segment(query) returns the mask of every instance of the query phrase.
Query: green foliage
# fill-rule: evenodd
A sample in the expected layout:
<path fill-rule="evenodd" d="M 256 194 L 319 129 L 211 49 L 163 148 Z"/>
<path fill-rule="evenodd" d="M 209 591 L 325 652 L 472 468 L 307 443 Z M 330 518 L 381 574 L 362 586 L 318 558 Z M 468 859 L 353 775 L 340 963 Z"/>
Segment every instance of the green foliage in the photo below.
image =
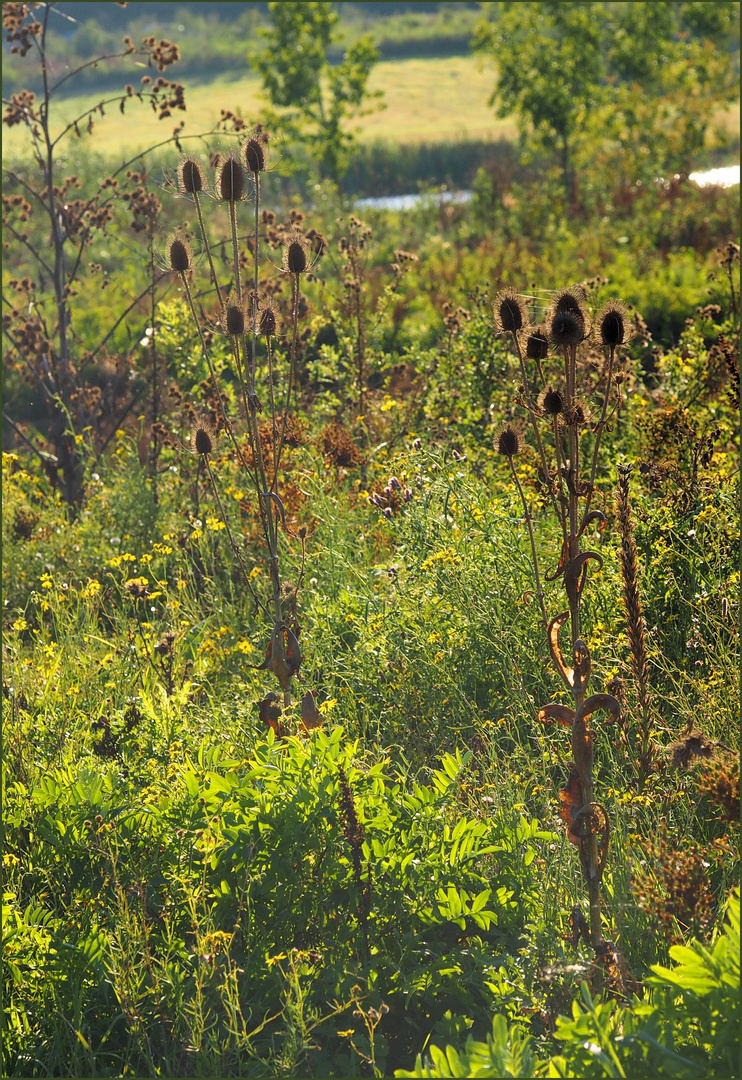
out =
<path fill-rule="evenodd" d="M 538 1061 L 520 1027 L 508 1026 L 503 1016 L 494 1017 L 492 1034 L 484 1044 L 468 1038 L 463 1054 L 448 1046 L 445 1053 L 433 1046 L 425 1063 L 419 1056 L 414 1071 L 396 1071 L 398 1077 L 631 1077 L 635 1076 L 724 1077 L 736 1075 L 739 1051 L 739 892 L 730 897 L 725 922 L 710 950 L 696 942 L 671 948 L 672 969 L 657 965 L 647 983 L 652 989 L 650 1001 L 623 1007 L 610 1000 L 595 1001 L 583 982 L 580 1001 L 573 1002 L 572 1019 L 559 1018 L 555 1035 L 563 1050 L 548 1061 Z"/>
<path fill-rule="evenodd" d="M 473 41 L 474 48 L 494 55 L 499 77 L 493 96 L 501 116 L 514 112 L 518 116 L 523 138 L 528 136 L 530 152 L 536 146 L 557 154 L 567 199 L 573 207 L 578 201 L 576 173 L 589 162 L 602 171 L 609 184 L 630 152 L 638 178 L 647 183 L 651 178 L 689 169 L 704 144 L 714 110 L 737 97 L 737 79 L 729 46 L 740 11 L 734 2 L 606 5 L 598 2 L 570 3 L 501 3 L 497 20 L 481 22 Z"/>
<path fill-rule="evenodd" d="M 272 28 L 259 30 L 266 47 L 252 56 L 252 63 L 261 76 L 265 90 L 274 107 L 291 111 L 275 118 L 291 136 L 307 142 L 313 157 L 324 174 L 339 179 L 347 168 L 355 138 L 347 128 L 347 122 L 367 112 L 369 103 L 381 94 L 368 92 L 367 85 L 370 72 L 379 55 L 369 37 L 361 37 L 349 46 L 340 64 L 330 65 L 327 53 L 340 19 L 327 2 L 296 3 L 269 3 Z"/>

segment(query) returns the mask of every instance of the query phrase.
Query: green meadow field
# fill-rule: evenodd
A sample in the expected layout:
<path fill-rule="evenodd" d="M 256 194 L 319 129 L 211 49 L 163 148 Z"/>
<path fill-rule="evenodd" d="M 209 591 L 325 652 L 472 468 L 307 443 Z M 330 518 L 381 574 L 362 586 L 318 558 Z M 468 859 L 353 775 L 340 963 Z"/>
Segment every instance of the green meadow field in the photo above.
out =
<path fill-rule="evenodd" d="M 493 70 L 474 57 L 411 59 L 383 62 L 374 67 L 369 84 L 371 90 L 382 90 L 385 108 L 362 119 L 357 126 L 360 140 L 367 143 L 376 140 L 393 143 L 444 142 L 462 140 L 512 138 L 517 133 L 513 121 L 497 119 L 488 101 L 494 82 Z M 264 104 L 259 81 L 253 76 L 242 78 L 230 75 L 204 84 L 186 84 L 187 113 L 176 113 L 175 120 L 186 119 L 185 135 L 210 130 L 218 123 L 221 109 L 231 109 L 252 122 L 259 121 Z M 159 122 L 149 108 L 128 101 L 125 115 L 119 114 L 117 97 L 106 109 L 105 123 L 98 122 L 94 149 L 102 154 L 115 156 L 147 148 L 170 132 L 170 125 Z M 61 127 L 97 103 L 98 97 L 88 95 L 61 99 L 56 110 L 57 121 Z M 4 132 L 3 153 L 9 158 L 23 152 L 24 136 L 18 127 Z"/>

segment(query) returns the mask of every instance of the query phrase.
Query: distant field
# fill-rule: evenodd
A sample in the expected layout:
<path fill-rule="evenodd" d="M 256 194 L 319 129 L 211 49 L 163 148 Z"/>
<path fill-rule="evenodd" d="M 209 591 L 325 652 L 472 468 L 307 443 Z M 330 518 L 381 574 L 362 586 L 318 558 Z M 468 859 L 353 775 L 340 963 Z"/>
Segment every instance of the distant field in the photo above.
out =
<path fill-rule="evenodd" d="M 385 109 L 358 121 L 359 136 L 364 142 L 379 139 L 394 143 L 427 142 L 508 137 L 516 134 L 513 121 L 497 119 L 487 101 L 494 84 L 494 71 L 471 56 L 447 58 L 427 58 L 381 62 L 374 68 L 370 82 L 371 89 L 384 91 Z M 176 120 L 186 119 L 185 135 L 207 130 L 217 122 L 222 108 L 239 111 L 250 121 L 259 120 L 262 110 L 260 83 L 255 77 L 237 78 L 226 76 L 205 84 L 186 83 L 187 112 L 177 114 Z M 159 122 L 148 107 L 134 101 L 127 103 L 126 114 L 121 116 L 116 103 L 108 106 L 104 118 L 96 117 L 93 147 L 104 154 L 129 153 L 146 147 L 168 136 L 174 123 L 169 120 Z M 61 127 L 95 103 L 96 98 L 87 96 L 61 100 L 53 112 Z M 25 135 L 18 126 L 4 132 L 4 155 L 13 155 L 23 150 Z M 74 149 L 74 137 L 67 145 L 67 153 Z"/>
<path fill-rule="evenodd" d="M 358 120 L 357 129 L 361 142 L 382 141 L 395 144 L 431 143 L 516 137 L 515 121 L 498 119 L 488 101 L 495 82 L 493 67 L 470 55 L 446 58 L 404 59 L 380 62 L 373 70 L 369 87 L 383 91 L 386 108 Z M 122 117 L 116 101 L 107 107 L 105 118 L 96 117 L 92 148 L 110 156 L 129 155 L 170 136 L 174 122 L 186 119 L 185 135 L 208 130 L 217 123 L 222 108 L 240 112 L 250 123 L 259 120 L 264 110 L 259 81 L 255 76 L 240 78 L 229 74 L 207 83 L 185 82 L 188 109 L 171 120 L 158 121 L 149 107 L 130 100 Z M 62 99 L 54 109 L 56 131 L 97 102 L 96 95 Z M 24 150 L 25 134 L 19 126 L 3 132 L 4 157 L 12 156 Z M 737 104 L 720 116 L 724 127 L 732 134 L 739 132 L 740 110 Z M 66 155 L 74 155 L 75 138 L 66 142 Z"/>

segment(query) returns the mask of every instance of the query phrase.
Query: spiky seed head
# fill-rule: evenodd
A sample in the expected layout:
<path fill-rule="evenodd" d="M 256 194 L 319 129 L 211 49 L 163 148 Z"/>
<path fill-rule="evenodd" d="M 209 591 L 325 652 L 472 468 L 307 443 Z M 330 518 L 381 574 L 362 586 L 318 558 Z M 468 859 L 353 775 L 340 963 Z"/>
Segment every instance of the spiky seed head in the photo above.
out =
<path fill-rule="evenodd" d="M 494 315 L 498 329 L 503 332 L 516 332 L 520 330 L 526 325 L 528 320 L 526 307 L 522 297 L 510 288 L 498 294 L 495 299 L 494 306 Z"/>
<path fill-rule="evenodd" d="M 601 339 L 605 346 L 612 347 L 626 343 L 629 335 L 625 308 L 618 301 L 611 301 L 603 310 L 598 317 L 598 321 Z"/>
<path fill-rule="evenodd" d="M 527 338 L 526 351 L 527 358 L 540 361 L 547 358 L 548 350 L 548 333 L 546 327 L 539 326 L 534 328 Z"/>
<path fill-rule="evenodd" d="M 226 311 L 226 325 L 227 333 L 232 336 L 240 336 L 244 333 L 245 325 L 245 318 L 241 307 L 236 304 L 228 304 Z"/>
<path fill-rule="evenodd" d="M 172 237 L 169 242 L 167 249 L 168 261 L 170 269 L 177 273 L 185 273 L 191 268 L 193 259 L 192 252 L 187 241 L 179 237 Z"/>
<path fill-rule="evenodd" d="M 201 192 L 204 187 L 204 177 L 200 166 L 198 162 L 191 158 L 186 158 L 180 163 L 179 176 L 180 186 L 183 192 L 187 194 L 191 194 Z"/>
<path fill-rule="evenodd" d="M 193 441 L 196 452 L 203 457 L 210 455 L 213 451 L 214 446 L 213 433 L 211 429 L 207 424 L 202 422 L 197 425 L 194 431 Z"/>
<path fill-rule="evenodd" d="M 549 331 L 549 337 L 552 344 L 556 347 L 576 346 L 585 338 L 585 322 L 581 315 L 571 310 L 555 310 L 552 316 Z"/>
<path fill-rule="evenodd" d="M 494 444 L 497 452 L 510 459 L 521 451 L 522 445 L 522 439 L 520 431 L 513 424 L 507 424 L 500 432 L 497 437 Z"/>
<path fill-rule="evenodd" d="M 276 319 L 274 311 L 269 307 L 265 306 L 261 311 L 259 317 L 259 331 L 263 336 L 267 338 L 275 334 L 276 328 Z"/>
<path fill-rule="evenodd" d="M 553 417 L 558 415 L 564 411 L 564 400 L 561 392 L 557 389 L 547 385 L 541 393 L 538 400 L 538 405 L 546 415 Z"/>
<path fill-rule="evenodd" d="M 578 427 L 586 425 L 591 418 L 591 412 L 587 403 L 583 400 L 579 399 L 573 402 L 568 420 L 571 425 Z"/>
<path fill-rule="evenodd" d="M 268 146 L 269 140 L 268 133 L 261 129 L 256 129 L 247 140 L 243 147 L 245 162 L 248 172 L 255 174 L 265 170 L 268 166 L 269 150 Z"/>
<path fill-rule="evenodd" d="M 553 306 L 555 310 L 566 311 L 571 311 L 582 316 L 585 321 L 587 317 L 585 304 L 586 298 L 586 293 L 582 286 L 576 285 L 566 289 L 564 289 L 556 293 L 553 300 Z"/>
<path fill-rule="evenodd" d="M 222 201 L 237 202 L 242 198 L 245 188 L 245 172 L 240 162 L 234 155 L 230 154 L 220 160 L 217 170 L 217 188 L 218 196 Z"/>
<path fill-rule="evenodd" d="M 296 234 L 289 241 L 284 249 L 284 267 L 287 272 L 293 274 L 301 274 L 306 272 L 308 268 L 308 255 L 306 242 Z"/>

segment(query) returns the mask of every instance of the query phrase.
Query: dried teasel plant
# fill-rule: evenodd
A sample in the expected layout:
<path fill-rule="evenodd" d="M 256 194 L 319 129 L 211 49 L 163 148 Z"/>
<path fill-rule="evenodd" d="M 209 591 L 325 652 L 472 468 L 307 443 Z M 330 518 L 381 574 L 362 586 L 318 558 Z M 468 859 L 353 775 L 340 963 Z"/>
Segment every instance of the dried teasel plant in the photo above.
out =
<path fill-rule="evenodd" d="M 214 159 L 215 176 L 209 185 L 206 168 L 193 157 L 184 158 L 178 170 L 178 192 L 194 203 L 201 246 L 206 255 L 211 281 L 219 306 L 214 323 L 229 340 L 234 368 L 238 378 L 240 419 L 246 428 L 247 441 L 238 437 L 233 418 L 228 415 L 228 397 L 220 389 L 205 330 L 195 304 L 192 282 L 196 270 L 189 245 L 181 235 L 170 239 L 167 253 L 169 269 L 179 277 L 209 371 L 214 400 L 221 414 L 216 421 L 228 437 L 235 458 L 254 489 L 261 534 L 268 553 L 269 594 L 259 596 L 247 567 L 247 553 L 230 527 L 219 492 L 218 477 L 212 465 L 213 437 L 204 426 L 195 437 L 195 449 L 207 474 L 244 581 L 255 603 L 255 610 L 266 618 L 269 639 L 264 660 L 256 669 L 273 671 L 283 692 L 283 707 L 290 706 L 292 683 L 302 663 L 296 605 L 299 586 L 290 586 L 283 578 L 282 567 L 285 551 L 280 537 L 290 535 L 279 489 L 281 458 L 289 436 L 291 401 L 295 382 L 299 341 L 298 330 L 302 278 L 315 264 L 305 234 L 296 229 L 284 237 L 283 272 L 291 282 L 290 345 L 284 392 L 279 402 L 279 386 L 272 345 L 278 322 L 270 303 L 260 301 L 260 249 L 261 177 L 268 164 L 269 134 L 259 125 L 233 150 Z M 210 189 L 216 202 L 227 209 L 231 247 L 232 281 L 228 293 L 219 284 L 201 198 Z M 250 195 L 252 199 L 252 239 L 247 252 L 241 252 L 238 218 Z M 278 720 L 281 709 L 273 692 L 260 705 L 261 719 L 279 735 L 284 731 Z M 258 342 L 264 340 L 268 370 L 265 391 L 258 395 Z M 306 547 L 302 536 L 299 584 L 303 579 Z M 267 429 L 272 434 L 269 453 L 265 451 L 261 431 Z M 265 402 L 271 416 L 267 426 L 259 423 Z M 241 269 L 251 267 L 249 286 L 242 280 Z"/>
<path fill-rule="evenodd" d="M 606 518 L 601 510 L 593 509 L 601 438 L 617 410 L 619 350 L 629 339 L 629 324 L 623 305 L 616 301 L 607 304 L 593 324 L 587 312 L 585 291 L 578 285 L 556 293 L 543 325 L 531 326 L 525 299 L 510 289 L 498 294 L 493 305 L 498 332 L 509 337 L 520 366 L 521 383 L 516 401 L 523 411 L 537 450 L 541 488 L 561 530 L 561 551 L 554 569 L 544 574 L 534 535 L 532 512 L 514 460 L 524 447 L 525 429 L 511 422 L 495 438 L 495 449 L 506 458 L 522 504 L 529 537 L 536 594 L 552 660 L 573 701 L 572 707 L 553 701 L 539 710 L 538 719 L 544 723 L 559 722 L 570 729 L 572 756 L 569 775 L 560 793 L 561 815 L 567 827 L 569 840 L 577 846 L 589 900 L 589 937 L 596 952 L 604 945 L 601 927 L 601 883 L 606 863 L 610 826 L 607 810 L 595 800 L 593 770 L 595 733 L 589 722 L 598 711 L 607 714 L 608 722 L 616 722 L 622 713 L 619 702 L 610 693 L 587 694 L 592 665 L 588 647 L 581 635 L 581 606 L 590 564 L 600 570 L 604 559 L 597 551 L 582 546 L 591 527 L 605 528 Z M 567 609 L 550 618 L 547 612 L 543 583 L 562 581 L 566 593 Z M 605 352 L 605 366 L 595 375 L 580 361 L 579 349 L 591 336 Z M 569 635 L 570 649 L 564 652 L 559 637 L 564 630 Z"/>

